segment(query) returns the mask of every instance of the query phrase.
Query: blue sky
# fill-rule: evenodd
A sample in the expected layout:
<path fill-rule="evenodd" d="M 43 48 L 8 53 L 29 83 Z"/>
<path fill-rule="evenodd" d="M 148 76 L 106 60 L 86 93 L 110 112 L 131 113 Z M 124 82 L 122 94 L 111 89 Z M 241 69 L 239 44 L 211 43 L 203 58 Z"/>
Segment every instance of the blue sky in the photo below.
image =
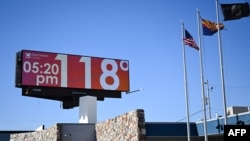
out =
<path fill-rule="evenodd" d="M 60 102 L 56 101 L 35 98 L 22 96 L 21 89 L 15 87 L 15 56 L 17 52 L 23 49 L 81 55 L 129 60 L 130 76 L 130 87 L 132 91 L 143 87 L 143 90 L 129 95 L 123 93 L 121 99 L 106 99 L 97 103 L 97 120 L 100 122 L 135 109 L 144 109 L 146 121 L 166 122 L 185 121 L 186 113 L 185 106 L 184 83 L 182 55 L 181 20 L 183 20 L 186 28 L 198 43 L 196 8 L 200 9 L 201 17 L 216 22 L 215 0 L 208 1 L 194 0 L 169 1 L 165 0 L 97 0 L 93 1 L 87 0 L 76 0 L 72 1 L 66 0 L 0 0 L 0 62 L 1 66 L 0 81 L 0 109 L 1 113 L 0 120 L 0 130 L 34 130 L 43 123 L 46 128 L 58 123 L 78 123 L 79 111 L 78 107 L 64 111 L 60 106 Z M 250 67 L 249 63 L 250 57 L 249 41 L 250 37 L 249 18 L 223 22 L 223 16 L 220 10 L 220 18 L 226 29 L 221 31 L 224 67 L 227 106 L 250 106 L 250 73 Z M 223 115 L 219 58 L 218 40 L 217 34 L 210 36 L 202 36 L 204 80 L 208 80 L 213 89 L 210 93 L 212 118 L 216 113 Z M 191 116 L 191 121 L 196 121 L 203 118 L 203 113 L 198 111 L 202 110 L 199 58 L 199 52 L 192 48 L 186 46 L 186 59 L 188 83 L 190 114 L 197 113 Z M 220 3 L 247 2 L 244 0 L 221 0 Z"/>

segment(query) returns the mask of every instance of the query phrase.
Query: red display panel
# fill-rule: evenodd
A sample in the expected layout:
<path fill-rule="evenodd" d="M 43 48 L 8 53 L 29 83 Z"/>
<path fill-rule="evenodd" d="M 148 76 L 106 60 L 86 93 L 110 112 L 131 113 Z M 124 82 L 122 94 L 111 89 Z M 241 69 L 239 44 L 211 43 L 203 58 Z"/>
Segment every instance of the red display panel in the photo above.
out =
<path fill-rule="evenodd" d="M 72 88 L 88 89 L 103 90 L 129 91 L 129 62 L 126 60 L 111 59 L 95 57 L 84 56 L 63 54 L 44 52 L 37 51 L 23 50 L 22 53 L 21 82 L 23 86 L 38 86 Z"/>

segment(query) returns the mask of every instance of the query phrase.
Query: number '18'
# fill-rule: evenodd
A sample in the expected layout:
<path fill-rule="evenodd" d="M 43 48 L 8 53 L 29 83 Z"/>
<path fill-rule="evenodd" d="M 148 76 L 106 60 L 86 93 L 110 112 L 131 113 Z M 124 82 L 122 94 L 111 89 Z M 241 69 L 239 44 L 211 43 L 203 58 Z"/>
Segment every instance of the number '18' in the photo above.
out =
<path fill-rule="evenodd" d="M 103 59 L 101 63 L 101 67 L 102 73 L 99 80 L 102 87 L 102 88 L 112 90 L 116 90 L 119 86 L 120 82 L 119 78 L 117 74 L 118 68 L 118 66 L 115 60 L 107 59 Z M 80 62 L 85 64 L 85 72 L 84 77 L 85 75 L 85 88 L 91 88 L 91 57 L 81 57 L 79 61 Z M 56 60 L 60 60 L 61 62 L 61 66 L 62 70 L 61 75 L 61 86 L 63 87 L 67 87 L 67 77 L 64 76 L 67 76 L 67 55 L 58 54 L 56 57 Z M 107 77 L 111 77 L 113 80 L 111 84 L 106 81 L 109 78 Z M 129 69 L 127 68 L 122 68 L 122 70 L 126 71 Z M 119 65 L 122 65 L 122 63 L 126 63 L 128 62 L 121 61 L 121 64 Z M 108 69 L 108 65 L 111 65 L 111 69 Z"/>

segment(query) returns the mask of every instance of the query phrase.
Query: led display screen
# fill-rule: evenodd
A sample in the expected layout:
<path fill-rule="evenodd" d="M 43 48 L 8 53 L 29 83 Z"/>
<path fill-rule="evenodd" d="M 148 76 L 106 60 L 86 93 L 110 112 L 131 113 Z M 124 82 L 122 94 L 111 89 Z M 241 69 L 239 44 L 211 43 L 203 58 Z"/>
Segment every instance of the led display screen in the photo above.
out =
<path fill-rule="evenodd" d="M 83 89 L 104 90 L 108 90 L 125 92 L 129 92 L 129 61 L 125 60 L 105 58 L 86 56 L 64 54 L 27 50 L 22 50 L 19 54 L 20 59 L 17 59 L 19 66 L 17 64 L 17 69 L 22 71 L 16 74 L 22 76 L 15 76 L 21 80 L 17 85 L 17 87 L 27 86 L 46 87 L 70 88 Z"/>

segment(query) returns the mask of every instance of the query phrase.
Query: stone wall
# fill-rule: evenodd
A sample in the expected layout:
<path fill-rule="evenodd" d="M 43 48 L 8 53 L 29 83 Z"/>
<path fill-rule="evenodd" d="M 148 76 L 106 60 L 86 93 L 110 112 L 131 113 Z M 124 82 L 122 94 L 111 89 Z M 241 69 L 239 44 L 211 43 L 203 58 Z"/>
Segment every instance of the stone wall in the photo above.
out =
<path fill-rule="evenodd" d="M 144 110 L 140 109 L 137 109 L 137 110 L 126 113 L 121 115 L 114 118 L 108 119 L 107 121 L 101 122 L 96 124 L 96 135 L 97 141 L 145 141 L 146 139 L 145 119 L 144 116 Z"/>
<path fill-rule="evenodd" d="M 96 134 L 96 138 L 94 137 L 93 141 L 145 141 L 146 139 L 146 130 L 145 125 L 144 110 L 140 109 L 139 109 L 132 111 L 113 118 L 107 120 L 103 122 L 97 123 L 94 125 L 96 126 L 92 128 L 95 137 Z M 10 141 L 62 141 L 67 140 L 64 135 L 64 132 L 69 130 L 73 133 L 70 133 L 71 139 L 73 141 L 77 141 L 79 140 L 79 134 L 83 135 L 84 130 L 80 129 L 81 130 L 73 130 L 76 125 L 58 124 L 55 125 L 45 130 L 37 131 L 33 132 L 21 133 L 11 134 L 10 137 Z M 92 139 L 89 139 L 89 141 L 92 141 Z M 80 137 L 81 139 L 85 139 L 81 137 Z M 90 130 L 90 128 L 87 129 Z"/>
<path fill-rule="evenodd" d="M 61 127 L 59 126 L 56 125 L 52 126 L 52 127 L 45 130 L 37 131 L 33 132 L 23 133 L 11 134 L 10 137 L 10 141 L 60 141 L 60 135 L 59 131 L 61 130 L 57 129 Z"/>

